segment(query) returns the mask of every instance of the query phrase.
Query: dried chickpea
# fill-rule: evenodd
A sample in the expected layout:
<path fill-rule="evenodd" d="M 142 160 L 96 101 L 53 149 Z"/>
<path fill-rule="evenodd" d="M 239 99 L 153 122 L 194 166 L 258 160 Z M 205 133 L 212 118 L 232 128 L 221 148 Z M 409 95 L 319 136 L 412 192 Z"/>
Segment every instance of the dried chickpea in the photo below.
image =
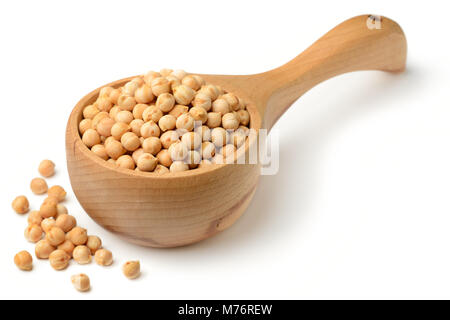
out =
<path fill-rule="evenodd" d="M 213 102 L 212 105 L 212 111 L 215 112 L 221 113 L 221 115 L 223 115 L 230 112 L 231 110 L 228 103 L 225 99 L 219 98 Z"/>
<path fill-rule="evenodd" d="M 56 220 L 52 218 L 46 218 L 42 220 L 41 225 L 40 225 L 42 229 L 45 233 L 49 232 L 49 230 L 55 226 L 56 226 Z"/>
<path fill-rule="evenodd" d="M 25 229 L 24 234 L 25 238 L 30 242 L 35 243 L 41 240 L 43 232 L 40 226 L 36 225 L 30 225 Z"/>
<path fill-rule="evenodd" d="M 48 189 L 48 196 L 54 198 L 59 202 L 63 201 L 65 198 L 67 193 L 66 192 L 61 186 L 57 185 L 53 186 Z"/>
<path fill-rule="evenodd" d="M 158 78 L 154 78 L 151 83 L 151 88 L 154 95 L 157 96 L 161 95 L 161 94 L 170 92 L 170 88 L 171 90 L 169 83 L 167 79 L 163 77 L 156 77 Z"/>
<path fill-rule="evenodd" d="M 161 74 L 157 72 L 153 71 L 148 71 L 144 76 L 144 80 L 146 84 L 150 86 L 152 81 L 157 78 L 161 77 Z"/>
<path fill-rule="evenodd" d="M 184 129 L 188 131 L 192 131 L 194 128 L 195 121 L 191 114 L 187 113 L 185 114 L 183 114 L 178 117 L 176 123 L 176 128 L 179 129 Z"/>
<path fill-rule="evenodd" d="M 96 130 L 92 129 L 89 129 L 83 134 L 82 139 L 83 142 L 86 146 L 91 147 L 94 145 L 101 143 L 101 141 L 100 136 Z"/>
<path fill-rule="evenodd" d="M 119 141 L 113 140 L 115 141 L 111 141 L 107 144 L 105 144 L 105 149 L 109 157 L 110 157 L 114 160 L 118 159 L 118 158 L 126 152 L 122 145 Z"/>
<path fill-rule="evenodd" d="M 189 112 L 194 119 L 195 121 L 199 121 L 203 124 L 207 121 L 208 117 L 207 116 L 207 112 L 204 108 L 200 107 L 192 107 L 189 111 Z"/>
<path fill-rule="evenodd" d="M 103 159 L 106 160 L 109 158 L 108 154 L 107 154 L 105 146 L 101 144 L 97 144 L 97 145 L 92 146 L 91 150 L 94 154 Z"/>
<path fill-rule="evenodd" d="M 236 113 L 238 113 L 240 121 L 240 124 L 246 126 L 249 124 L 250 120 L 250 116 L 247 110 L 240 110 Z"/>
<path fill-rule="evenodd" d="M 92 123 L 91 124 L 93 129 L 97 130 L 97 127 L 100 121 L 106 118 L 109 118 L 109 113 L 107 112 L 100 112 L 92 119 Z"/>
<path fill-rule="evenodd" d="M 84 245 L 87 241 L 87 233 L 86 229 L 79 227 L 74 227 L 67 235 L 67 239 L 69 240 L 76 246 L 80 245 Z"/>
<path fill-rule="evenodd" d="M 159 127 L 154 121 L 150 120 L 150 121 L 144 123 L 141 128 L 140 133 L 143 138 L 154 137 L 159 137 L 161 132 Z"/>
<path fill-rule="evenodd" d="M 168 112 L 173 109 L 173 108 L 175 105 L 175 99 L 173 95 L 169 93 L 164 93 L 160 95 L 159 95 L 156 101 L 156 106 L 163 112 Z"/>
<path fill-rule="evenodd" d="M 174 161 L 170 166 L 170 172 L 180 172 L 189 170 L 189 166 L 185 163 L 182 161 Z"/>
<path fill-rule="evenodd" d="M 118 101 L 117 105 L 123 110 L 132 111 L 136 104 L 136 101 L 134 97 L 125 94 L 121 94 L 118 99 Z"/>
<path fill-rule="evenodd" d="M 41 204 L 39 212 L 40 210 L 40 213 L 41 217 L 45 219 L 46 218 L 55 217 L 57 213 L 57 206 L 58 202 L 57 199 L 56 199 L 52 197 L 49 197 Z"/>
<path fill-rule="evenodd" d="M 161 131 L 165 132 L 165 131 L 174 129 L 176 125 L 177 118 L 175 116 L 168 114 L 160 118 L 158 124 L 161 130 Z"/>
<path fill-rule="evenodd" d="M 97 236 L 88 236 L 88 239 L 86 245 L 89 249 L 92 255 L 94 255 L 95 254 L 97 250 L 101 249 L 102 245 L 102 243 L 101 239 Z"/>
<path fill-rule="evenodd" d="M 135 279 L 139 277 L 140 275 L 140 262 L 138 261 L 129 261 L 125 263 L 122 268 L 123 274 L 129 279 Z"/>
<path fill-rule="evenodd" d="M 152 172 L 155 168 L 157 164 L 157 159 L 151 154 L 147 153 L 143 153 L 138 159 L 137 166 L 141 171 Z"/>
<path fill-rule="evenodd" d="M 188 151 L 188 147 L 183 143 L 181 142 L 177 142 L 173 144 L 168 149 L 172 160 L 177 161 L 177 160 L 180 161 L 186 158 L 187 155 L 189 150 Z"/>
<path fill-rule="evenodd" d="M 115 118 L 115 121 L 118 122 L 122 122 L 127 124 L 131 124 L 130 123 L 134 118 L 133 114 L 129 111 L 124 110 L 119 112 L 118 112 Z"/>
<path fill-rule="evenodd" d="M 176 104 L 173 109 L 169 112 L 169 115 L 171 115 L 177 118 L 183 114 L 188 113 L 189 107 L 184 105 L 182 105 Z"/>
<path fill-rule="evenodd" d="M 31 211 L 28 216 L 27 219 L 29 225 L 36 225 L 40 226 L 43 219 L 42 218 L 39 212 L 40 211 Z"/>
<path fill-rule="evenodd" d="M 126 123 L 118 122 L 113 125 L 111 129 L 111 134 L 116 140 L 120 140 L 123 134 L 124 134 L 131 131 L 131 127 L 127 124 Z"/>
<path fill-rule="evenodd" d="M 215 128 L 220 126 L 221 125 L 222 117 L 221 113 L 217 112 L 208 112 L 207 117 L 207 123 L 206 123 L 209 128 Z"/>
<path fill-rule="evenodd" d="M 92 128 L 92 120 L 90 119 L 84 119 L 80 121 L 79 126 L 79 130 L 81 135 L 83 135 L 86 130 Z"/>
<path fill-rule="evenodd" d="M 131 121 L 129 125 L 130 125 L 131 131 L 139 137 L 141 136 L 141 135 L 140 131 L 142 126 L 143 126 L 144 122 L 142 119 L 135 119 Z"/>
<path fill-rule="evenodd" d="M 74 260 L 79 264 L 89 264 L 91 261 L 91 253 L 90 249 L 86 246 L 85 245 L 81 245 L 75 247 L 72 254 Z"/>
<path fill-rule="evenodd" d="M 77 224 L 76 218 L 68 214 L 61 214 L 56 218 L 55 225 L 60 228 L 66 233 L 73 229 Z"/>
<path fill-rule="evenodd" d="M 58 245 L 57 249 L 65 251 L 70 257 L 72 257 L 75 247 L 71 241 L 69 240 L 65 240 L 62 244 Z"/>
<path fill-rule="evenodd" d="M 99 92 L 99 97 L 109 97 L 112 92 L 114 89 L 115 88 L 108 86 L 104 86 L 106 87 L 101 88 Z"/>
<path fill-rule="evenodd" d="M 215 154 L 215 146 L 213 143 L 206 141 L 204 142 L 203 142 L 201 146 L 202 156 L 203 159 L 211 159 Z"/>
<path fill-rule="evenodd" d="M 32 179 L 30 184 L 30 188 L 33 193 L 38 195 L 43 194 L 47 192 L 48 188 L 47 184 L 45 180 L 41 178 L 36 178 Z"/>
<path fill-rule="evenodd" d="M 83 111 L 83 117 L 86 119 L 93 119 L 100 111 L 96 106 L 92 105 L 89 105 L 85 107 Z"/>
<path fill-rule="evenodd" d="M 68 214 L 68 210 L 67 209 L 64 205 L 60 204 L 57 204 L 57 213 L 56 217 L 57 219 L 60 215 L 67 214 Z"/>
<path fill-rule="evenodd" d="M 162 111 L 155 105 L 152 105 L 150 106 L 144 110 L 142 115 L 144 122 L 153 121 L 154 121 L 156 124 L 163 115 Z"/>
<path fill-rule="evenodd" d="M 240 126 L 237 131 L 238 131 L 242 132 L 245 136 L 249 136 L 250 134 L 250 129 L 248 127 L 244 126 Z"/>
<path fill-rule="evenodd" d="M 117 104 L 118 103 L 118 99 L 120 96 L 122 92 L 122 90 L 120 89 L 114 89 L 110 92 L 109 97 L 110 99 L 113 104 Z"/>
<path fill-rule="evenodd" d="M 135 91 L 135 98 L 137 103 L 142 104 L 146 104 L 151 102 L 154 98 L 153 93 L 150 86 L 149 86 L 145 84 L 143 85 Z"/>
<path fill-rule="evenodd" d="M 174 70 L 170 75 L 175 77 L 179 79 L 180 80 L 182 80 L 187 74 L 184 70 L 178 69 L 176 70 Z"/>
<path fill-rule="evenodd" d="M 127 132 L 123 134 L 121 138 L 121 142 L 124 148 L 129 151 L 134 151 L 140 147 L 141 143 L 139 138 L 135 133 L 131 132 Z"/>
<path fill-rule="evenodd" d="M 212 85 L 203 85 L 199 91 L 209 96 L 211 100 L 212 101 L 216 100 L 220 93 L 219 89 L 216 86 Z"/>
<path fill-rule="evenodd" d="M 154 172 L 155 173 L 160 174 L 164 174 L 170 172 L 168 168 L 162 165 L 158 164 L 155 169 Z"/>
<path fill-rule="evenodd" d="M 136 83 L 139 87 L 143 85 L 145 82 L 142 76 L 140 76 L 133 78 L 131 81 L 131 82 Z"/>
<path fill-rule="evenodd" d="M 197 133 L 193 132 L 188 132 L 182 135 L 181 141 L 191 150 L 198 149 L 201 145 L 202 141 L 202 137 Z"/>
<path fill-rule="evenodd" d="M 241 147 L 245 142 L 246 138 L 246 137 L 242 132 L 242 131 L 237 130 L 239 131 L 232 132 L 230 136 L 230 143 L 231 143 L 237 148 Z"/>
<path fill-rule="evenodd" d="M 172 69 L 164 68 L 162 69 L 158 72 L 162 75 L 160 76 L 166 77 L 170 75 L 173 71 Z"/>
<path fill-rule="evenodd" d="M 179 141 L 179 135 L 176 131 L 172 130 L 170 130 L 163 133 L 160 138 L 162 144 L 165 149 L 168 149 L 170 146 L 172 144 L 178 141 Z"/>
<path fill-rule="evenodd" d="M 110 158 L 111 159 L 109 159 L 106 161 L 112 165 L 116 166 L 116 160 Z"/>
<path fill-rule="evenodd" d="M 136 89 L 137 91 L 139 87 L 139 85 L 135 80 L 134 82 L 133 80 L 128 82 L 122 87 L 122 91 L 124 95 L 127 95 L 133 97 L 135 96 Z"/>
<path fill-rule="evenodd" d="M 224 158 L 228 159 L 231 157 L 233 158 L 235 154 L 236 150 L 236 147 L 232 144 L 227 144 L 220 149 L 220 153 Z"/>
<path fill-rule="evenodd" d="M 207 126 L 203 125 L 203 126 L 196 128 L 195 131 L 197 133 L 202 137 L 202 141 L 210 141 L 211 139 L 211 129 Z"/>
<path fill-rule="evenodd" d="M 238 119 L 235 114 L 231 113 L 227 113 L 222 116 L 222 127 L 226 129 L 235 130 L 239 128 L 240 123 Z"/>
<path fill-rule="evenodd" d="M 182 84 L 174 88 L 174 92 L 173 95 L 177 103 L 183 105 L 189 105 L 193 99 L 195 95 L 195 91 L 193 89 L 186 85 Z"/>
<path fill-rule="evenodd" d="M 134 107 L 132 112 L 135 119 L 139 119 L 142 120 L 143 111 L 150 106 L 146 105 L 148 104 L 136 104 L 136 106 Z"/>
<path fill-rule="evenodd" d="M 162 147 L 161 141 L 159 138 L 155 137 L 148 137 L 150 138 L 146 138 L 142 144 L 142 149 L 143 149 L 145 153 L 149 153 L 155 156 L 161 149 Z"/>
<path fill-rule="evenodd" d="M 204 109 L 205 111 L 209 111 L 211 108 L 212 104 L 211 97 L 207 94 L 204 92 L 199 91 L 195 96 L 194 100 L 192 101 L 192 105 L 195 107 L 200 107 Z"/>
<path fill-rule="evenodd" d="M 227 93 L 223 95 L 219 98 L 226 100 L 231 110 L 235 111 L 239 110 L 239 100 L 237 96 L 232 93 Z"/>
<path fill-rule="evenodd" d="M 182 84 L 187 86 L 196 91 L 200 89 L 201 83 L 192 75 L 188 75 L 183 78 L 182 79 Z"/>
<path fill-rule="evenodd" d="M 136 150 L 132 153 L 132 157 L 135 163 L 137 163 L 137 158 L 138 160 L 139 156 L 143 154 L 144 152 L 143 148 L 140 148 Z"/>
<path fill-rule="evenodd" d="M 49 255 L 49 261 L 51 266 L 56 270 L 61 270 L 66 269 L 68 265 L 70 260 L 70 256 L 63 250 L 58 249 L 54 251 Z"/>
<path fill-rule="evenodd" d="M 112 107 L 109 113 L 109 117 L 112 119 L 115 119 L 116 116 L 118 112 L 120 112 L 122 110 L 119 106 L 115 106 L 113 107 Z"/>
<path fill-rule="evenodd" d="M 135 162 L 131 156 L 127 155 L 122 155 L 116 160 L 116 164 L 118 167 L 127 169 L 134 170 L 135 168 Z"/>
<path fill-rule="evenodd" d="M 19 269 L 23 271 L 28 271 L 32 270 L 32 264 L 33 260 L 31 255 L 26 251 L 22 251 L 18 253 L 17 253 L 14 258 L 14 262 Z"/>
<path fill-rule="evenodd" d="M 198 168 L 202 168 L 212 165 L 212 162 L 211 161 L 207 159 L 203 159 L 200 163 L 198 167 Z"/>
<path fill-rule="evenodd" d="M 57 246 L 65 241 L 65 233 L 61 228 L 54 226 L 50 228 L 50 229 L 46 234 L 46 235 L 45 239 L 53 246 Z"/>
<path fill-rule="evenodd" d="M 44 239 L 37 242 L 35 248 L 35 254 L 38 259 L 48 259 L 51 253 L 57 249 L 46 240 Z"/>
<path fill-rule="evenodd" d="M 157 155 L 158 162 L 162 165 L 168 168 L 172 164 L 172 160 L 169 152 L 168 149 L 162 149 Z"/>
<path fill-rule="evenodd" d="M 76 290 L 80 291 L 81 292 L 85 292 L 90 290 L 90 280 L 88 276 L 84 274 L 79 274 L 75 275 L 72 275 L 71 277 L 71 281 Z"/>
<path fill-rule="evenodd" d="M 174 88 L 180 85 L 181 85 L 181 80 L 178 78 L 174 76 L 170 75 L 169 76 L 165 78 L 169 81 L 169 85 L 172 91 L 174 90 Z"/>
<path fill-rule="evenodd" d="M 50 160 L 43 160 L 40 164 L 38 170 L 40 174 L 44 177 L 50 177 L 54 175 L 55 169 L 55 164 Z"/>
<path fill-rule="evenodd" d="M 113 261 L 113 257 L 111 251 L 104 249 L 100 249 L 98 250 L 97 250 L 94 257 L 97 264 L 103 266 L 107 266 L 111 265 Z"/>
<path fill-rule="evenodd" d="M 199 152 L 195 150 L 191 150 L 188 152 L 187 159 L 187 163 L 190 169 L 192 169 L 197 168 L 199 164 L 201 161 L 201 156 Z"/>
<path fill-rule="evenodd" d="M 211 140 L 213 144 L 217 147 L 221 147 L 226 145 L 228 136 L 226 130 L 220 127 L 212 129 L 211 134 Z"/>
<path fill-rule="evenodd" d="M 113 104 L 109 97 L 99 97 L 96 102 L 96 105 L 99 110 L 109 112 L 113 105 Z"/>

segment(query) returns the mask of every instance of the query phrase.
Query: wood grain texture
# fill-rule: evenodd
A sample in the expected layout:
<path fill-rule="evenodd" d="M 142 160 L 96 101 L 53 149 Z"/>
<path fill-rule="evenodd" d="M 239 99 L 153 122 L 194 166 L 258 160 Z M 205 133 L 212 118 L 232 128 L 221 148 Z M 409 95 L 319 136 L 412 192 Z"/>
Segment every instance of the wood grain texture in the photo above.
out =
<path fill-rule="evenodd" d="M 68 170 L 73 189 L 84 210 L 99 224 L 132 242 L 142 245 L 156 247 L 172 247 L 190 244 L 207 238 L 231 226 L 243 213 L 248 206 L 255 192 L 260 172 L 259 164 L 231 165 L 220 165 L 183 172 L 160 175 L 116 168 L 93 154 L 81 141 L 78 128 L 84 106 L 94 102 L 99 92 L 100 88 L 86 95 L 75 107 L 68 121 L 66 133 L 66 147 Z M 406 39 L 400 27 L 393 21 L 383 17 L 381 21 L 381 29 L 368 29 L 367 24 L 368 14 L 350 19 L 333 29 L 301 54 L 286 64 L 276 69 L 259 74 L 238 76 L 218 75 L 202 75 L 208 83 L 220 85 L 227 91 L 235 93 L 247 102 L 251 120 L 250 125 L 252 129 L 270 128 L 289 106 L 308 90 L 323 81 L 343 73 L 361 70 L 403 71 L 406 61 Z M 132 79 L 128 78 L 108 84 L 117 87 Z M 247 156 L 248 146 L 240 156 Z M 257 142 L 252 140 L 249 144 Z"/>

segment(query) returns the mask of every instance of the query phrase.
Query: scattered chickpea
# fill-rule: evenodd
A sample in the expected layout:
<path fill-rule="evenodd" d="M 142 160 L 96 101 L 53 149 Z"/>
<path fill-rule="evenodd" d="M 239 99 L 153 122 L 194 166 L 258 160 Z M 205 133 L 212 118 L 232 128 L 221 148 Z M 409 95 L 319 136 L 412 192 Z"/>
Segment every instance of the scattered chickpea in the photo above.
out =
<path fill-rule="evenodd" d="M 185 163 L 182 161 L 174 161 L 170 166 L 170 172 L 180 172 L 189 170 L 189 166 Z"/>
<path fill-rule="evenodd" d="M 38 259 L 48 259 L 51 253 L 57 249 L 46 240 L 44 239 L 37 242 L 35 248 L 35 254 Z"/>
<path fill-rule="evenodd" d="M 57 204 L 57 213 L 56 217 L 57 219 L 60 215 L 67 214 L 68 214 L 68 210 L 67 209 L 64 205 L 60 204 Z"/>
<path fill-rule="evenodd" d="M 90 251 L 93 256 L 96 252 L 97 251 L 102 248 L 102 243 L 101 239 L 97 236 L 93 236 L 91 235 L 90 237 L 89 235 L 86 244 L 86 245 L 90 250 Z"/>
<path fill-rule="evenodd" d="M 55 169 L 55 164 L 50 160 L 43 160 L 39 165 L 38 172 L 44 177 L 50 177 L 54 175 Z"/>
<path fill-rule="evenodd" d="M 162 149 L 157 155 L 158 162 L 165 167 L 169 168 L 172 163 L 172 160 L 169 152 L 168 149 Z"/>
<path fill-rule="evenodd" d="M 56 270 L 61 270 L 66 269 L 68 265 L 70 260 L 70 257 L 64 250 L 58 249 L 54 251 L 49 255 L 49 261 L 51 266 Z"/>
<path fill-rule="evenodd" d="M 57 246 L 65 241 L 65 237 L 66 235 L 64 231 L 60 228 L 56 226 L 53 226 L 46 233 L 46 240 L 53 246 Z"/>
<path fill-rule="evenodd" d="M 113 257 L 111 251 L 104 249 L 100 249 L 98 250 L 97 250 L 94 256 L 96 263 L 101 266 L 107 266 L 111 265 L 113 261 Z"/>
<path fill-rule="evenodd" d="M 28 216 L 27 219 L 29 225 L 36 225 L 40 226 L 43 219 L 42 218 L 39 212 L 40 211 L 31 211 Z"/>
<path fill-rule="evenodd" d="M 71 241 L 75 246 L 84 245 L 87 241 L 87 233 L 86 229 L 79 227 L 74 227 L 67 235 L 67 239 Z"/>
<path fill-rule="evenodd" d="M 86 292 L 90 290 L 90 281 L 89 277 L 85 274 L 79 274 L 75 275 L 72 275 L 71 277 L 71 281 L 76 290 L 80 291 L 81 292 Z"/>
<path fill-rule="evenodd" d="M 190 87 L 182 84 L 174 88 L 174 91 L 173 95 L 177 103 L 183 105 L 188 105 L 193 99 L 195 95 L 195 91 Z"/>
<path fill-rule="evenodd" d="M 14 262 L 19 269 L 23 271 L 31 271 L 33 266 L 32 265 L 33 260 L 31 255 L 26 251 L 20 251 L 20 252 L 16 254 L 14 258 Z"/>
<path fill-rule="evenodd" d="M 53 197 L 59 202 L 63 201 L 65 198 L 67 193 L 66 192 L 61 186 L 57 185 L 53 186 L 48 189 L 48 195 L 49 197 Z"/>
<path fill-rule="evenodd" d="M 42 218 L 46 218 L 55 217 L 57 213 L 57 206 L 58 202 L 56 198 L 50 197 L 48 198 L 46 198 L 40 207 L 40 214 Z"/>
<path fill-rule="evenodd" d="M 137 166 L 139 169 L 139 170 L 143 171 L 150 172 L 154 170 L 156 166 L 158 161 L 157 160 L 152 154 L 148 153 L 143 153 L 138 159 Z"/>
<path fill-rule="evenodd" d="M 132 170 L 135 169 L 135 162 L 131 156 L 127 155 L 121 155 L 116 161 L 116 165 L 121 168 L 130 169 Z"/>
<path fill-rule="evenodd" d="M 42 220 L 41 225 L 40 225 L 42 229 L 45 233 L 49 232 L 49 231 L 52 227 L 56 226 L 56 220 L 52 218 L 46 218 Z"/>
<path fill-rule="evenodd" d="M 43 231 L 40 226 L 36 225 L 30 225 L 25 229 L 24 234 L 25 238 L 30 242 L 35 243 L 39 241 L 42 237 Z"/>
<path fill-rule="evenodd" d="M 100 136 L 96 130 L 92 129 L 89 129 L 83 134 L 82 139 L 83 143 L 88 147 L 90 148 L 91 147 L 94 145 L 101 143 L 101 141 Z"/>
<path fill-rule="evenodd" d="M 168 112 L 173 109 L 173 108 L 175 105 L 175 99 L 173 95 L 169 93 L 164 93 L 160 95 L 159 95 L 156 101 L 156 106 L 163 112 Z"/>
<path fill-rule="evenodd" d="M 69 240 L 65 240 L 64 242 L 57 246 L 57 247 L 58 250 L 62 250 L 66 252 L 70 257 L 72 257 L 75 247 L 71 241 Z"/>
<path fill-rule="evenodd" d="M 29 204 L 28 199 L 24 196 L 22 195 L 15 198 L 12 203 L 12 207 L 15 212 L 19 214 L 24 214 L 28 212 L 29 210 Z"/>
<path fill-rule="evenodd" d="M 72 255 L 74 260 L 79 264 L 89 264 L 91 261 L 91 252 L 89 248 L 87 246 L 83 245 L 79 245 L 74 248 Z"/>
<path fill-rule="evenodd" d="M 66 233 L 73 229 L 77 224 L 76 218 L 68 214 L 61 214 L 56 218 L 55 225 L 56 226 L 62 229 Z"/>
<path fill-rule="evenodd" d="M 122 268 L 123 274 L 129 279 L 135 279 L 139 277 L 140 275 L 140 262 L 138 261 L 129 261 L 125 263 Z"/>

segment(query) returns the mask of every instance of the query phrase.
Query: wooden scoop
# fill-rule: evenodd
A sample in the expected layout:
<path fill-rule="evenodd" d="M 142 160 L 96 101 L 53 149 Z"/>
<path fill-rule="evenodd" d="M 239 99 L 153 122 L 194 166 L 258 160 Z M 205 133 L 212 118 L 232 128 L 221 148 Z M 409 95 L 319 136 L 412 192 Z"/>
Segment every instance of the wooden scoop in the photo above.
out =
<path fill-rule="evenodd" d="M 208 238 L 232 225 L 244 212 L 254 195 L 260 173 L 260 164 L 221 164 L 183 172 L 160 175 L 117 168 L 96 156 L 82 143 L 78 129 L 84 107 L 95 102 L 100 88 L 88 94 L 76 105 L 69 119 L 66 134 L 66 146 L 68 170 L 73 189 L 79 201 L 87 213 L 102 226 L 134 243 L 155 247 L 172 247 L 186 245 Z M 406 39 L 398 24 L 388 18 L 363 15 L 346 21 L 334 28 L 301 54 L 283 66 L 267 72 L 253 75 L 202 75 L 208 83 L 219 85 L 229 92 L 233 92 L 247 102 L 251 128 L 257 130 L 261 128 L 269 129 L 293 102 L 318 83 L 340 74 L 360 70 L 378 70 L 396 72 L 404 70 L 407 50 Z M 132 78 L 128 78 L 108 84 L 115 87 L 121 86 Z M 244 151 L 248 154 L 248 144 Z"/>

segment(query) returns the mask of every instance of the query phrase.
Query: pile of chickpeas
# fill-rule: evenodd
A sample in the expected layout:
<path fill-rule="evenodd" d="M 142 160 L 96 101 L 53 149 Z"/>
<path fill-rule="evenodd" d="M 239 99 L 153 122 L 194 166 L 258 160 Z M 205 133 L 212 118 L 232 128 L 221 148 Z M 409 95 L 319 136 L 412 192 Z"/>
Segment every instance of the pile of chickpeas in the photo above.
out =
<path fill-rule="evenodd" d="M 178 172 L 214 164 L 231 163 L 236 160 L 236 150 L 244 146 L 249 132 L 250 117 L 243 100 L 232 93 L 226 93 L 221 87 L 206 83 L 200 76 L 188 74 L 182 70 L 163 69 L 159 72 L 151 71 L 144 75 L 136 77 L 119 88 L 103 87 L 94 103 L 85 107 L 83 111 L 83 118 L 79 124 L 79 129 L 83 142 L 95 155 L 119 167 L 133 170 L 163 174 L 169 172 Z"/>
<path fill-rule="evenodd" d="M 28 225 L 23 233 L 27 241 L 35 243 L 35 258 L 49 260 L 50 266 L 56 270 L 63 270 L 67 268 L 71 259 L 80 264 L 90 264 L 93 256 L 96 263 L 101 266 L 110 266 L 113 262 L 112 252 L 103 248 L 101 239 L 94 235 L 88 235 L 87 230 L 77 225 L 76 217 L 68 214 L 68 209 L 61 202 L 65 201 L 66 193 L 63 187 L 56 185 L 49 188 L 45 179 L 39 177 L 31 180 L 30 189 L 36 195 L 48 194 L 37 211 L 30 211 L 28 199 L 22 195 L 15 198 L 12 203 L 13 210 L 20 215 L 29 213 L 27 219 Z M 26 251 L 21 251 L 14 256 L 14 262 L 19 269 L 26 271 L 32 271 L 33 259 L 30 253 Z M 71 281 L 76 289 L 83 292 L 90 290 L 90 281 L 88 276 L 84 274 L 79 274 L 71 276 Z M 125 276 L 131 279 L 137 278 L 140 274 L 140 261 L 128 261 L 123 265 L 122 269 Z M 49 160 L 43 160 L 39 166 L 38 172 L 47 179 L 55 174 L 55 164 Z"/>

